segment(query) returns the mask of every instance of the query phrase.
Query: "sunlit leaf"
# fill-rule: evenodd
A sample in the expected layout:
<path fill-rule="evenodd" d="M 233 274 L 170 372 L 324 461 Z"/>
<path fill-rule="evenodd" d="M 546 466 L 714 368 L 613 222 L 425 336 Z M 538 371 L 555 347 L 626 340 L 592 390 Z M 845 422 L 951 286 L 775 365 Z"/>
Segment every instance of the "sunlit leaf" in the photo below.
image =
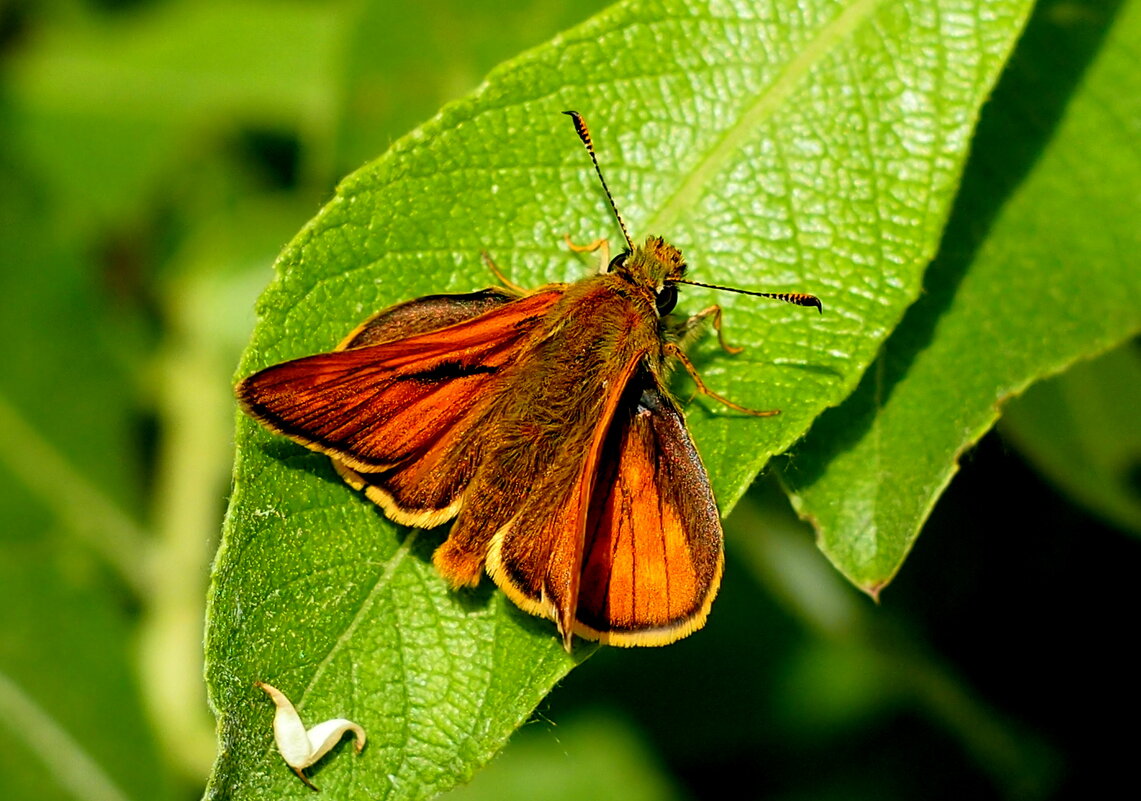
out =
<path fill-rule="evenodd" d="M 581 277 L 594 267 L 592 259 L 572 256 L 560 240 L 620 236 L 563 110 L 579 109 L 590 122 L 608 178 L 635 238 L 661 233 L 686 252 L 694 280 L 757 290 L 813 292 L 824 299 L 826 314 L 705 290 L 686 291 L 685 309 L 722 302 L 728 338 L 747 352 L 730 358 L 706 341 L 695 354 L 707 384 L 745 406 L 781 409 L 780 417 L 752 420 L 700 398 L 688 407 L 689 423 L 724 509 L 730 507 L 770 455 L 790 445 L 821 410 L 844 399 L 915 296 L 948 212 L 980 104 L 990 89 L 1027 13 L 1027 2 L 779 2 L 675 2 L 626 2 L 495 71 L 475 95 L 451 106 L 342 183 L 336 196 L 288 247 L 259 306 L 261 321 L 241 367 L 242 374 L 283 359 L 330 349 L 365 316 L 394 302 L 433 292 L 474 290 L 492 282 L 478 256 L 484 248 L 522 286 Z M 545 693 L 591 649 L 580 642 L 572 659 L 562 652 L 552 624 L 522 614 L 486 585 L 474 593 L 450 593 L 427 560 L 441 534 L 398 530 L 337 479 L 327 461 L 242 421 L 239 426 L 234 496 L 215 572 L 208 637 L 209 683 L 222 723 L 222 753 L 210 787 L 214 797 L 274 797 L 307 792 L 272 753 L 267 704 L 252 682 L 269 681 L 291 697 L 305 718 L 350 717 L 366 728 L 370 744 L 359 760 L 337 760 L 337 750 L 310 773 L 332 797 L 421 798 L 462 781 L 493 754 Z"/>

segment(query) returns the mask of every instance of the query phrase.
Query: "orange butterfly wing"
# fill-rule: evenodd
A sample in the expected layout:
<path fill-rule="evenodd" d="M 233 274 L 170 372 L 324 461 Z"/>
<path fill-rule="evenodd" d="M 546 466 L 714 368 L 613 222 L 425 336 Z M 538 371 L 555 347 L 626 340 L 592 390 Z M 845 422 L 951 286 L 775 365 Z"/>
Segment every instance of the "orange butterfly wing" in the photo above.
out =
<path fill-rule="evenodd" d="M 586 523 L 575 632 L 585 638 L 619 646 L 668 644 L 702 627 L 719 585 L 723 566 L 722 527 L 707 475 L 679 411 L 664 389 L 646 375 L 642 390 L 621 408 L 611 425 Z"/>
<path fill-rule="evenodd" d="M 398 523 L 433 526 L 457 514 L 460 495 L 478 462 L 478 442 L 470 433 L 497 393 L 501 375 L 518 357 L 519 346 L 563 292 L 557 284 L 516 300 L 500 291 L 423 298 L 393 307 L 365 323 L 334 352 L 301 358 L 267 368 L 242 381 L 236 390 L 244 410 L 271 429 L 332 458 L 343 478 L 379 504 Z"/>

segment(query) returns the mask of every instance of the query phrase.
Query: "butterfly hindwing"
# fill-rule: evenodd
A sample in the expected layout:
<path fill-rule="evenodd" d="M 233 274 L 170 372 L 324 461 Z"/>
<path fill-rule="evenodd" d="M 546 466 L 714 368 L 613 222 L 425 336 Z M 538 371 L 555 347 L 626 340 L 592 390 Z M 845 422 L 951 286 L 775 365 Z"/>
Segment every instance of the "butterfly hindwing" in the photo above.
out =
<path fill-rule="evenodd" d="M 682 637 L 702 626 L 718 586 L 722 568 L 722 529 L 708 479 L 679 409 L 657 379 L 646 350 L 633 348 L 633 339 L 612 371 L 593 372 L 587 360 L 583 374 L 601 376 L 596 383 L 580 385 L 572 409 L 562 409 L 563 419 L 591 419 L 592 427 L 568 425 L 563 433 L 540 427 L 552 441 L 530 451 L 552 454 L 546 462 L 531 464 L 503 452 L 488 455 L 493 463 L 513 463 L 517 470 L 474 479 L 476 491 L 435 559 L 445 575 L 458 574 L 462 557 L 472 575 L 485 555 L 488 572 L 515 603 L 528 612 L 555 619 L 568 647 L 571 634 L 616 645 L 664 644 Z M 585 430 L 591 432 L 585 441 L 574 434 Z M 479 527 L 468 525 L 472 518 L 482 521 Z"/>
<path fill-rule="evenodd" d="M 722 527 L 707 476 L 677 405 L 649 374 L 641 374 L 627 391 L 625 402 L 611 423 L 587 517 L 576 616 L 576 634 L 614 645 L 657 645 L 674 641 L 703 626 L 722 573 Z"/>
<path fill-rule="evenodd" d="M 632 351 L 616 364 L 618 371 L 612 374 L 606 371 L 594 372 L 597 387 L 584 383 L 561 394 L 579 393 L 572 411 L 563 410 L 563 429 L 542 426 L 554 456 L 536 463 L 529 472 L 530 489 L 520 483 L 521 496 L 504 523 L 494 527 L 486 552 L 487 571 L 497 583 L 523 610 L 554 619 L 568 648 L 575 624 L 586 520 L 602 462 L 606 432 L 622 401 L 624 389 L 640 364 L 645 351 Z M 452 536 L 466 536 L 463 518 L 459 519 Z M 596 423 L 588 427 L 574 425 L 574 420 L 586 418 Z"/>

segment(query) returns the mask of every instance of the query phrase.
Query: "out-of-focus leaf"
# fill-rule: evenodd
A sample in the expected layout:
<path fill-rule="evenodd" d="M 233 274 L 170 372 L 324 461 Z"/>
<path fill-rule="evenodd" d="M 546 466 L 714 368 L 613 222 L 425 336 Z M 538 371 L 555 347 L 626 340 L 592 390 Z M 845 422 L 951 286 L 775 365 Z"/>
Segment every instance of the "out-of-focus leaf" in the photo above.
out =
<path fill-rule="evenodd" d="M 10 537 L 34 540 L 44 527 L 55 525 L 94 546 L 136 590 L 142 586 L 142 536 L 137 522 L 142 504 L 140 455 L 123 445 L 132 439 L 131 384 L 120 360 L 122 321 L 108 314 L 102 287 L 85 266 L 82 252 L 45 209 L 39 188 L 6 172 L 0 174 L 0 302 L 0 432 L 0 509 L 28 522 L 7 527 Z"/>
<path fill-rule="evenodd" d="M 587 798 L 597 801 L 666 801 L 684 797 L 667 782 L 631 726 L 619 720 L 599 715 L 587 715 L 561 722 L 556 726 L 541 722 L 520 730 L 512 740 L 510 748 L 469 784 L 455 789 L 442 797 L 448 801 L 522 801 L 576 801 Z"/>
<path fill-rule="evenodd" d="M 161 801 L 175 797 L 141 703 L 130 665 L 131 641 L 121 602 L 87 554 L 59 548 L 47 529 L 40 529 L 40 542 L 31 541 L 27 527 L 20 527 L 18 539 L 10 535 L 13 520 L 6 513 L 0 525 L 0 624 L 5 634 L 0 640 L 0 768 L 4 798 L 70 801 L 77 798 L 107 801 Z"/>
<path fill-rule="evenodd" d="M 314 152 L 321 152 L 320 142 L 330 139 L 337 97 L 332 80 L 338 73 L 335 60 L 348 16 L 333 14 L 319 4 L 256 1 L 240 3 L 186 1 L 151 4 L 142 11 L 90 24 L 43 28 L 40 42 L 7 63 L 6 89 L 12 108 L 9 146 L 18 148 L 79 228 L 127 213 L 137 213 L 161 185 L 186 165 L 177 159 L 200 158 L 203 130 L 213 127 L 215 137 L 230 135 L 243 123 L 299 129 Z"/>
<path fill-rule="evenodd" d="M 506 9 L 501 0 L 448 0 L 426 3 L 419 0 L 387 0 L 357 4 L 355 17 L 346 37 L 344 80 L 345 103 L 338 137 L 337 162 L 346 172 L 375 157 L 397 137 L 433 115 L 443 103 L 473 90 L 488 71 L 507 56 L 535 45 L 604 8 L 606 0 L 578 0 L 552 3 L 548 0 L 514 0 Z"/>
<path fill-rule="evenodd" d="M 1044 474 L 1078 501 L 1123 528 L 1141 534 L 1141 401 L 1141 354 L 1132 342 L 1096 360 L 1078 364 L 1059 377 L 1035 385 L 1026 394 L 1011 401 L 1004 410 L 1000 431 Z"/>
<path fill-rule="evenodd" d="M 0 793 L 7 799 L 73 799 L 78 797 L 114 801 L 170 798 L 172 790 L 131 672 L 130 604 L 120 577 L 135 591 L 144 587 L 143 535 L 135 519 L 140 503 L 138 461 L 122 444 L 130 439 L 129 388 L 108 344 L 113 325 L 101 312 L 94 280 L 83 272 L 81 256 L 38 207 L 38 187 L 23 185 L 5 171 L 0 174 L 0 348 L 0 542 Z M 95 554 L 120 571 L 117 576 L 101 566 Z"/>

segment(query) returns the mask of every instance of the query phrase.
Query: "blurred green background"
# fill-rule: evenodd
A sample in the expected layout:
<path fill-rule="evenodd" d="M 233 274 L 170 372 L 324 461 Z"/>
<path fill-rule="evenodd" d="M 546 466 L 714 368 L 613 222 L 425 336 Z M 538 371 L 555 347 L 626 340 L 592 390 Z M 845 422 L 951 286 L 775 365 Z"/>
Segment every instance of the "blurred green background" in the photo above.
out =
<path fill-rule="evenodd" d="M 0 797 L 7 799 L 186 799 L 199 797 L 215 746 L 200 673 L 206 574 L 225 506 L 233 419 L 231 377 L 276 253 L 330 196 L 337 181 L 479 81 L 491 66 L 589 16 L 604 3 L 430 1 L 241 3 L 126 0 L 35 2 L 0 2 L 0 508 Z M 745 796 L 771 798 L 1050 798 L 1131 779 L 1132 742 L 1110 725 L 1139 711 L 1135 656 L 1141 459 L 1135 411 L 1100 429 L 1073 421 L 1107 418 L 1141 393 L 1138 350 L 1130 345 L 1088 375 L 1042 386 L 1018 403 L 1005 439 L 992 434 L 970 454 L 899 577 L 875 606 L 832 571 L 772 483 L 761 481 L 726 526 L 730 560 L 724 589 L 706 631 L 667 649 L 601 651 L 551 695 L 500 758 L 457 796 L 496 798 L 715 798 L 740 785 Z M 1101 468 L 1124 478 L 1107 499 Z"/>

